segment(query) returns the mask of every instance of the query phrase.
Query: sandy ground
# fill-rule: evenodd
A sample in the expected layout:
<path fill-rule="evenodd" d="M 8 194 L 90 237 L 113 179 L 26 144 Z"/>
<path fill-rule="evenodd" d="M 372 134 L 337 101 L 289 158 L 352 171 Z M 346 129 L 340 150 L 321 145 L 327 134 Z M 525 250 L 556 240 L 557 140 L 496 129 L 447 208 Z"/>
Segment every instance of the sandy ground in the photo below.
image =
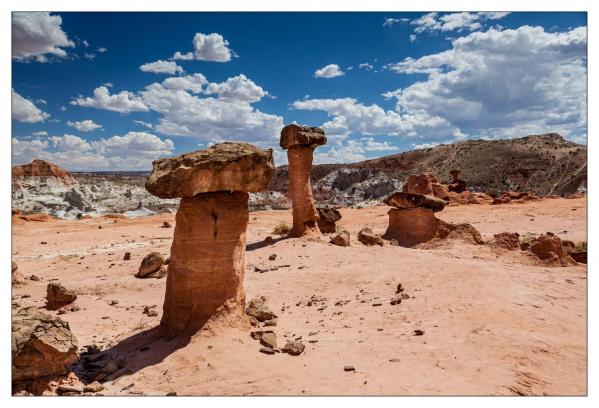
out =
<path fill-rule="evenodd" d="M 13 226 L 12 254 L 24 276 L 36 275 L 41 279 L 13 289 L 13 299 L 22 305 L 44 306 L 45 287 L 53 279 L 77 291 L 80 310 L 63 315 L 82 345 L 98 344 L 115 358 L 124 358 L 125 366 L 106 386 L 105 394 L 196 395 L 586 395 L 586 336 L 587 266 L 546 267 L 520 251 L 507 252 L 456 242 L 447 247 L 431 250 L 364 246 L 355 239 L 359 229 L 368 225 L 380 234 L 386 229 L 388 206 L 361 209 L 343 209 L 340 223 L 353 234 L 351 247 L 328 245 L 327 240 L 283 239 L 264 247 L 261 242 L 280 221 L 291 223 L 291 211 L 263 211 L 250 214 L 245 284 L 247 297 L 266 295 L 268 304 L 279 316 L 275 330 L 281 347 L 287 339 L 301 336 L 306 348 L 301 356 L 261 354 L 259 343 L 250 337 L 249 329 L 225 328 L 201 331 L 191 338 L 160 339 L 153 329 L 159 322 L 166 279 L 134 279 L 141 259 L 152 250 L 168 255 L 173 230 L 160 227 L 165 219 L 174 224 L 173 214 L 132 220 L 99 219 L 76 221 L 35 222 Z M 446 208 L 438 217 L 450 222 L 470 222 L 489 240 L 495 232 L 551 232 L 574 241 L 586 240 L 586 199 L 551 199 L 540 202 L 493 206 L 472 205 Z M 393 307 L 389 302 L 400 282 L 410 298 Z M 145 305 L 157 305 L 158 316 L 152 318 L 142 313 Z M 312 307 L 305 304 L 314 294 L 319 300 Z M 273 268 L 265 273 L 254 272 L 255 266 Z M 133 253 L 131 261 L 122 261 L 125 250 Z M 344 372 L 344 366 L 355 366 L 355 372 Z M 425 332 L 423 336 L 414 336 L 416 328 Z M 270 254 L 277 254 L 276 261 L 267 260 Z"/>

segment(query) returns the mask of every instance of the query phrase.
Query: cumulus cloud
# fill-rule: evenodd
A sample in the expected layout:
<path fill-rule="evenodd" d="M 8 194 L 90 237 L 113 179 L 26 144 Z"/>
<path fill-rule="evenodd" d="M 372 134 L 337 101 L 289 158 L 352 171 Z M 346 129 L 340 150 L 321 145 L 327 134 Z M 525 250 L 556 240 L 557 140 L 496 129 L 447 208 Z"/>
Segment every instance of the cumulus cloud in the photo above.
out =
<path fill-rule="evenodd" d="M 293 109 L 313 111 L 317 110 L 326 112 L 333 118 L 321 125 L 327 134 L 343 138 L 352 133 L 358 133 L 364 135 L 382 135 L 412 137 L 424 135 L 437 138 L 445 138 L 449 137 L 462 138 L 463 136 L 459 129 L 439 117 L 432 116 L 423 110 L 417 110 L 401 114 L 392 110 L 386 110 L 375 104 L 367 106 L 358 102 L 356 98 L 342 98 L 338 99 L 312 99 L 296 101 L 292 104 Z"/>
<path fill-rule="evenodd" d="M 315 71 L 314 76 L 320 78 L 331 78 L 338 77 L 344 75 L 344 73 L 340 67 L 336 64 L 330 64 L 328 65 Z"/>
<path fill-rule="evenodd" d="M 229 43 L 221 34 L 215 33 L 208 34 L 196 33 L 193 40 L 193 52 L 182 53 L 178 51 L 173 55 L 172 59 L 177 60 L 197 60 L 217 62 L 227 62 L 231 60 L 233 52 L 228 48 Z"/>
<path fill-rule="evenodd" d="M 43 122 L 51 116 L 48 113 L 44 112 L 35 106 L 33 102 L 23 97 L 12 89 L 12 119 L 20 122 L 29 123 Z"/>
<path fill-rule="evenodd" d="M 210 83 L 207 87 L 204 93 L 207 94 L 218 94 L 221 99 L 226 100 L 226 99 L 246 102 L 250 103 L 259 101 L 269 93 L 267 92 L 246 77 L 246 76 L 242 74 L 238 76 L 229 78 L 225 81 L 221 83 Z"/>
<path fill-rule="evenodd" d="M 161 74 L 176 74 L 181 73 L 184 71 L 182 67 L 178 66 L 175 62 L 169 61 L 157 60 L 157 61 L 149 63 L 144 64 L 139 67 L 141 71 L 146 72 Z"/>
<path fill-rule="evenodd" d="M 48 132 L 46 131 L 35 131 L 37 132 L 33 132 L 32 135 L 37 137 L 48 136 Z"/>
<path fill-rule="evenodd" d="M 12 58 L 21 61 L 35 60 L 39 62 L 45 62 L 49 61 L 48 56 L 63 57 L 67 57 L 67 52 L 63 49 L 76 46 L 68 37 L 61 27 L 62 19 L 59 15 L 51 15 L 47 12 L 12 12 Z"/>
<path fill-rule="evenodd" d="M 84 132 L 89 132 L 97 129 L 101 129 L 103 127 L 92 120 L 87 119 L 89 120 L 78 121 L 72 122 L 74 121 L 68 121 L 67 124 L 68 126 L 73 127 L 78 130 Z"/>
<path fill-rule="evenodd" d="M 127 91 L 121 91 L 120 93 L 111 95 L 107 87 L 101 86 L 94 90 L 94 97 L 80 97 L 70 102 L 73 105 L 85 107 L 90 107 L 118 112 L 124 113 L 140 111 L 148 111 L 148 107 L 143 102 L 139 96 Z"/>
<path fill-rule="evenodd" d="M 107 170 L 117 168 L 125 170 L 146 170 L 151 168 L 151 161 L 159 157 L 171 155 L 174 148 L 174 143 L 168 139 L 163 140 L 152 134 L 145 132 L 129 132 L 123 136 L 116 135 L 110 138 L 91 141 L 72 135 L 52 136 L 45 140 L 20 140 L 12 137 L 12 158 L 15 163 L 27 163 L 36 158 L 50 161 L 70 170 Z"/>
<path fill-rule="evenodd" d="M 509 137 L 551 131 L 558 131 L 566 136 L 586 134 L 586 78 L 587 74 L 586 57 L 587 35 L 586 26 L 559 33 L 546 33 L 542 27 L 523 26 L 517 29 L 501 30 L 491 29 L 485 32 L 476 32 L 454 40 L 449 50 L 415 59 L 407 58 L 397 64 L 391 64 L 388 68 L 400 74 L 426 73 L 427 79 L 398 90 L 383 94 L 388 98 L 395 98 L 397 112 L 424 111 L 468 132 L 488 137 Z"/>
<path fill-rule="evenodd" d="M 442 14 L 436 12 L 432 12 L 426 14 L 419 18 L 411 21 L 411 24 L 416 26 L 415 33 L 432 32 L 438 31 L 442 32 L 457 31 L 461 31 L 465 30 L 472 31 L 481 29 L 483 23 L 489 20 L 497 20 L 503 18 L 509 14 L 508 12 L 483 12 L 479 13 L 467 12 L 450 13 Z"/>

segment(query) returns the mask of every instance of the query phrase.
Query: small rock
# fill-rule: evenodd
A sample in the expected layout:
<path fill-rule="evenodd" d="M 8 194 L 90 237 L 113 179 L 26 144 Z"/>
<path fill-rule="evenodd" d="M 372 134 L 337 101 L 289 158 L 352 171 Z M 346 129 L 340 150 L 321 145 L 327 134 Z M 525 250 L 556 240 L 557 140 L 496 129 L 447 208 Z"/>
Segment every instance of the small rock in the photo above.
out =
<path fill-rule="evenodd" d="M 425 332 L 423 330 L 417 329 L 415 330 L 414 331 L 414 336 L 422 336 Z"/>
<path fill-rule="evenodd" d="M 355 367 L 351 366 L 344 366 L 344 371 L 349 372 L 355 372 Z"/>
<path fill-rule="evenodd" d="M 275 318 L 279 317 L 267 307 L 265 303 L 266 299 L 264 296 L 260 296 L 251 300 L 246 308 L 246 313 L 261 322 Z"/>
<path fill-rule="evenodd" d="M 272 326 L 276 326 L 277 324 L 277 320 L 276 318 L 272 318 L 274 319 L 270 319 L 263 322 L 265 323 L 263 323 L 265 327 Z"/>
<path fill-rule="evenodd" d="M 104 390 L 104 386 L 100 383 L 98 381 L 94 381 L 91 383 L 86 385 L 83 389 L 84 392 L 91 392 L 95 393 Z"/>
<path fill-rule="evenodd" d="M 397 297 L 395 298 L 393 298 L 390 302 L 391 305 L 397 305 L 401 303 L 402 299 Z"/>
<path fill-rule="evenodd" d="M 165 228 L 172 228 L 172 226 L 168 221 L 164 221 L 162 227 Z"/>
<path fill-rule="evenodd" d="M 39 277 L 35 275 L 32 275 L 28 278 L 32 281 L 40 281 L 40 278 Z"/>
<path fill-rule="evenodd" d="M 159 271 L 159 270 L 164 263 L 164 258 L 161 253 L 156 252 L 152 252 L 145 257 L 144 257 L 139 268 L 138 273 L 134 276 L 140 278 L 155 277 L 153 276 L 149 276 Z"/>
<path fill-rule="evenodd" d="M 119 301 L 117 300 L 111 300 L 109 303 L 109 305 L 113 306 L 119 304 Z"/>
<path fill-rule="evenodd" d="M 131 252 L 125 252 L 123 259 L 124 260 L 130 260 L 131 258 Z"/>
<path fill-rule="evenodd" d="M 358 240 L 363 244 L 367 246 L 372 246 L 376 245 L 383 246 L 385 241 L 378 235 L 372 232 L 371 228 L 363 228 L 358 235 Z"/>
<path fill-rule="evenodd" d="M 305 345 L 300 341 L 288 341 L 285 345 L 282 350 L 283 352 L 291 355 L 294 356 L 300 355 L 304 350 L 305 349 Z"/>
<path fill-rule="evenodd" d="M 100 225 L 99 224 L 98 229 L 102 229 L 104 228 Z"/>
<path fill-rule="evenodd" d="M 400 293 L 404 291 L 404 289 L 401 283 L 400 282 L 397 286 L 396 292 L 395 292 L 396 294 Z"/>
<path fill-rule="evenodd" d="M 260 339 L 261 344 L 267 347 L 273 348 L 273 349 L 277 347 L 277 343 L 276 336 L 274 332 L 266 332 L 264 333 L 263 333 Z"/>
<path fill-rule="evenodd" d="M 335 233 L 331 235 L 330 242 L 335 245 L 345 247 L 350 246 L 350 235 L 348 231 L 339 226 L 337 226 L 336 231 Z"/>
<path fill-rule="evenodd" d="M 272 254 L 269 256 L 269 260 L 271 260 L 271 261 L 276 259 L 277 257 L 277 255 L 276 254 Z"/>
<path fill-rule="evenodd" d="M 59 283 L 51 282 L 47 287 L 47 292 L 46 299 L 47 301 L 46 308 L 50 310 L 56 310 L 70 303 L 74 302 L 78 298 L 75 292 L 71 290 L 67 290 L 64 286 Z"/>
<path fill-rule="evenodd" d="M 78 385 L 74 385 L 60 384 L 57 389 L 57 393 L 62 394 L 69 393 L 80 394 L 84 390 L 82 386 Z"/>
<path fill-rule="evenodd" d="M 177 393 L 173 391 L 172 391 L 168 393 L 167 392 L 166 396 L 177 396 Z"/>
<path fill-rule="evenodd" d="M 389 362 L 400 362 L 402 361 L 398 358 L 392 358 L 394 359 L 390 359 Z"/>
<path fill-rule="evenodd" d="M 275 351 L 270 347 L 261 347 L 259 351 L 262 353 L 271 355 L 275 353 Z"/>

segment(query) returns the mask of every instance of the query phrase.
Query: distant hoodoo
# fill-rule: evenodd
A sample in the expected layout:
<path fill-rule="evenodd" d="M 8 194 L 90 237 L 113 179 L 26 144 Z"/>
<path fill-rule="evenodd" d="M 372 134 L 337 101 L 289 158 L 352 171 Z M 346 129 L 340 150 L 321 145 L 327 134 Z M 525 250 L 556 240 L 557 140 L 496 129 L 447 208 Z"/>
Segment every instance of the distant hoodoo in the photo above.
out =
<path fill-rule="evenodd" d="M 319 216 L 314 203 L 311 181 L 311 176 L 314 148 L 326 144 L 327 140 L 322 129 L 315 127 L 301 126 L 293 124 L 284 127 L 281 132 L 280 144 L 281 148 L 286 149 L 289 163 L 289 193 L 292 203 L 293 225 L 289 236 L 297 237 L 319 233 L 317 223 Z"/>
<path fill-rule="evenodd" d="M 243 288 L 246 230 L 249 217 L 248 206 L 248 192 L 262 191 L 267 185 L 274 172 L 274 163 L 271 149 L 263 150 L 247 143 L 221 143 L 204 150 L 187 153 L 177 157 L 153 161 L 152 172 L 145 186 L 149 192 L 162 198 L 182 198 L 177 214 L 166 285 L 166 289 L 161 327 L 168 332 L 194 333 L 215 315 L 227 315 L 234 321 L 244 321 L 245 294 Z"/>

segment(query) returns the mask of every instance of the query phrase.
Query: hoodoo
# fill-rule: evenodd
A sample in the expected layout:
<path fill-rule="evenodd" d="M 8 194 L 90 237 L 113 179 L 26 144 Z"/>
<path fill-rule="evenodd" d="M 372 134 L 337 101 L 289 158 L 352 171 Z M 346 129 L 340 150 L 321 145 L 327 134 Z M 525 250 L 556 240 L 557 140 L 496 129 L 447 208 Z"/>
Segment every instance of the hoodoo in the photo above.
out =
<path fill-rule="evenodd" d="M 166 285 L 166 289 L 161 327 L 168 332 L 193 333 L 202 327 L 209 319 L 217 314 L 226 314 L 234 321 L 242 321 L 244 317 L 245 295 L 243 288 L 244 259 L 248 218 L 248 192 L 258 192 L 266 187 L 275 171 L 272 150 L 262 150 L 250 144 L 240 143 L 221 143 L 204 150 L 187 153 L 177 157 L 153 161 L 153 169 L 145 188 L 151 193 L 162 198 L 182 198 L 177 213 Z"/>
<path fill-rule="evenodd" d="M 289 166 L 289 193 L 292 203 L 293 226 L 290 232 L 290 236 L 298 237 L 318 232 L 317 222 L 319 217 L 314 202 L 311 183 L 311 175 L 314 149 L 318 146 L 326 144 L 327 140 L 322 129 L 316 127 L 300 126 L 293 124 L 284 127 L 281 132 L 280 147 L 287 150 Z"/>

